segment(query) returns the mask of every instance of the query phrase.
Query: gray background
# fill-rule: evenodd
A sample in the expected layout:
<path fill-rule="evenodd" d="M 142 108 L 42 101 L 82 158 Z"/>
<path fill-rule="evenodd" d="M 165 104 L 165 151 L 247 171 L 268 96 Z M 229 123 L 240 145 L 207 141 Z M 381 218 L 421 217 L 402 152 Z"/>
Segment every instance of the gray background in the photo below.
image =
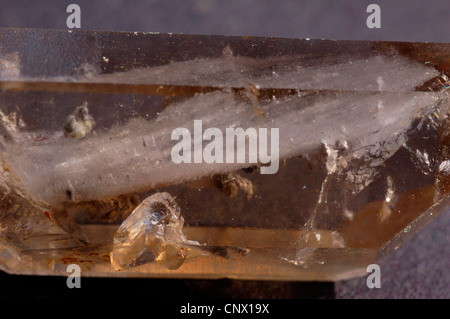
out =
<path fill-rule="evenodd" d="M 135 31 L 151 31 L 193 34 L 237 35 L 362 40 L 450 42 L 450 1 L 438 0 L 416 1 L 411 0 L 381 1 L 348 0 L 344 1 L 320 0 L 301 1 L 213 0 L 198 0 L 132 1 L 128 0 L 96 1 L 75 0 L 71 1 L 43 1 L 17 0 L 13 1 L 0 1 L 0 27 L 51 28 L 66 29 L 67 4 L 75 3 L 81 6 L 81 25 L 84 30 Z M 449 258 L 450 254 L 448 229 L 450 225 L 450 218 L 448 212 L 441 215 L 417 235 L 384 261 L 381 266 L 382 274 L 382 289 L 367 289 L 365 277 L 334 283 L 334 298 L 450 298 Z M 258 294 L 249 293 L 249 297 L 308 297 L 308 292 L 301 292 L 302 286 L 286 288 L 286 284 L 274 283 L 261 284 L 248 282 L 236 282 L 228 285 L 227 289 L 245 291 L 258 290 Z M 367 29 L 366 24 L 366 6 L 372 2 L 381 6 L 381 29 Z M 189 284 L 212 294 L 219 288 L 213 283 L 201 283 Z M 313 297 L 330 297 L 330 293 L 322 293 L 320 288 L 309 288 Z M 246 296 L 233 293 L 229 296 Z"/>
<path fill-rule="evenodd" d="M 49 0 L 43 1 L 21 0 L 0 0 L 0 26 L 39 28 L 66 28 L 66 6 L 72 2 L 80 5 L 82 13 L 82 29 L 118 31 L 144 31 L 199 34 L 239 35 L 260 36 L 324 38 L 335 39 L 450 42 L 449 22 L 450 10 L 450 1 L 444 0 L 315 0 L 286 1 L 266 0 L 154 0 L 147 1 L 127 0 L 111 0 L 107 1 L 89 0 Z M 366 9 L 369 3 L 379 4 L 382 11 L 382 29 L 367 29 L 366 24 Z"/>

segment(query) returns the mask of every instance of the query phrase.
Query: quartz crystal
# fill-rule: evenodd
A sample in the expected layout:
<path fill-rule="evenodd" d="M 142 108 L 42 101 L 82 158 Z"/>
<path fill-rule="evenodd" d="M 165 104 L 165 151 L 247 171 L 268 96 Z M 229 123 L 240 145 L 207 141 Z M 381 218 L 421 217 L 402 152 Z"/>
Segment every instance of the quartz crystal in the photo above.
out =
<path fill-rule="evenodd" d="M 190 249 L 189 245 L 198 246 L 199 243 L 187 240 L 182 231 L 183 223 L 183 219 L 180 215 L 180 209 L 170 194 L 163 192 L 159 192 L 149 197 L 142 202 L 121 225 L 117 231 L 114 240 L 114 246 L 111 256 L 111 262 L 114 269 L 121 270 L 154 261 L 163 265 L 170 269 L 178 269 L 183 263 Z"/>
<path fill-rule="evenodd" d="M 275 280 L 338 280 L 366 274 L 367 265 L 377 263 L 449 206 L 450 144 L 449 94 L 450 54 L 449 44 L 315 40 L 79 31 L 0 29 L 0 270 L 15 274 L 68 275 L 67 265 L 79 264 L 83 276 L 270 279 Z M 208 127 L 223 133 L 230 128 L 252 128 L 243 144 L 214 141 L 214 162 L 204 157 L 209 144 Z M 193 133 L 188 150 L 176 154 L 192 158 L 191 163 L 174 161 L 175 132 Z M 252 132 L 258 132 L 259 146 L 251 151 Z M 235 151 L 236 158 L 224 159 Z"/>

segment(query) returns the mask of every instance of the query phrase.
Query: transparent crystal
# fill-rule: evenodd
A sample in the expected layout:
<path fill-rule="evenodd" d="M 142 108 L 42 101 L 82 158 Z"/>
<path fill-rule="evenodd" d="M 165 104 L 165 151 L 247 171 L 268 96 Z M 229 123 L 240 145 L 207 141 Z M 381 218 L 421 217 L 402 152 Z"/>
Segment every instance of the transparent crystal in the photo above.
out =
<path fill-rule="evenodd" d="M 87 276 L 144 276 L 308 280 L 337 280 L 365 274 L 367 265 L 382 259 L 448 206 L 448 188 L 450 175 L 448 100 L 450 48 L 448 44 L 342 41 L 68 31 L 0 29 L 0 158 L 0 269 L 15 274 L 66 274 L 67 264 L 78 263 Z M 261 174 L 264 163 L 205 163 L 175 164 L 171 159 L 173 129 L 182 127 L 194 132 L 194 120 L 201 120 L 204 128 L 279 128 L 279 166 L 276 174 Z"/>
<path fill-rule="evenodd" d="M 145 199 L 130 215 L 121 225 L 114 236 L 114 246 L 111 256 L 111 262 L 114 269 L 121 270 L 154 261 L 172 270 L 177 269 L 182 265 L 187 256 L 189 251 L 196 249 L 189 248 L 200 244 L 193 241 L 188 241 L 183 233 L 182 229 L 184 221 L 180 214 L 180 210 L 174 199 L 167 193 L 157 193 Z"/>

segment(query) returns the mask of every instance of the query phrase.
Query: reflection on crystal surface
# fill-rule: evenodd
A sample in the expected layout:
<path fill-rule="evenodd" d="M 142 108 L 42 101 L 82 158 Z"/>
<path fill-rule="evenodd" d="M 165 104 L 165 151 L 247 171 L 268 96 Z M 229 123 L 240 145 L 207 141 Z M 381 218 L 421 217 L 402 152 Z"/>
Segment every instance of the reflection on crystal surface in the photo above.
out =
<path fill-rule="evenodd" d="M 312 280 L 337 280 L 364 274 L 367 266 L 391 251 L 448 206 L 449 157 L 448 81 L 450 48 L 444 44 L 394 43 L 172 35 L 1 29 L 0 34 L 0 154 L 2 162 L 0 173 L 0 268 L 11 273 L 65 274 L 67 264 L 78 263 L 89 276 L 146 276 Z M 224 131 L 229 127 L 279 129 L 279 166 L 276 174 L 261 174 L 262 163 L 204 163 L 176 164 L 171 160 L 172 130 L 182 127 L 193 133 L 195 120 L 201 120 L 204 128 L 212 127 Z M 48 46 L 60 54 L 48 56 Z"/>

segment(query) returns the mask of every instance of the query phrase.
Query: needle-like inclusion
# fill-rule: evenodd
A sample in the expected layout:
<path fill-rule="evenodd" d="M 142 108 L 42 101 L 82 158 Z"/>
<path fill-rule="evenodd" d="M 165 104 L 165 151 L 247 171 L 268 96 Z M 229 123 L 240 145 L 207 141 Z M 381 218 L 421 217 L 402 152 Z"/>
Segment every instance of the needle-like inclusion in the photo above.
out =
<path fill-rule="evenodd" d="M 98 32 L 0 29 L 0 154 L 2 162 L 0 176 L 0 268 L 10 273 L 67 274 L 66 265 L 76 263 L 83 267 L 83 274 L 91 276 L 146 276 L 310 280 L 337 280 L 365 274 L 366 267 L 391 251 L 448 206 L 449 143 L 448 102 L 450 45 L 444 44 L 365 42 Z M 247 163 L 173 163 L 171 153 L 174 144 L 170 134 L 178 127 L 193 132 L 194 120 L 201 120 L 204 128 L 216 128 L 224 132 L 229 127 L 279 129 L 279 170 L 273 175 L 260 174 L 261 165 Z"/>

